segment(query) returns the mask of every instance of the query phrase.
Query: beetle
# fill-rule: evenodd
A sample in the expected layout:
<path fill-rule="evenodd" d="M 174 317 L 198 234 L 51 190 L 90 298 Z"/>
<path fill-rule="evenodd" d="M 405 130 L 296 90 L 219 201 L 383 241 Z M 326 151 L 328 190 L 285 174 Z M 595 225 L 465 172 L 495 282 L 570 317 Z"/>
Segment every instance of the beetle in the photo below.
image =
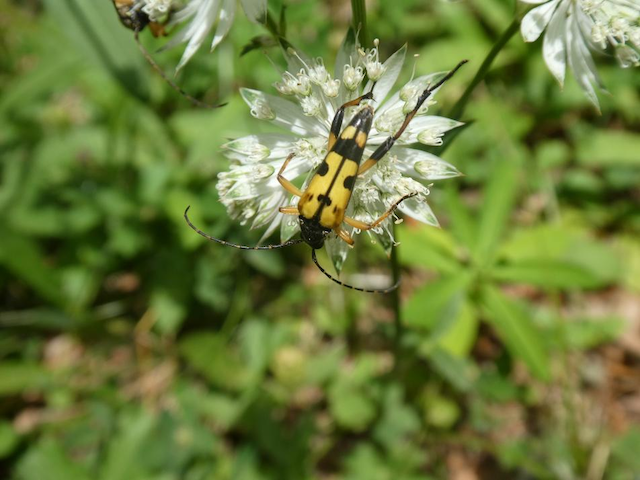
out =
<path fill-rule="evenodd" d="M 121 22 L 124 26 L 134 32 L 134 38 L 141 52 L 146 60 L 168 85 L 195 106 L 203 108 L 214 109 L 226 105 L 226 103 L 215 105 L 211 105 L 201 101 L 188 94 L 167 76 L 140 41 L 139 34 L 143 30 L 148 26 L 154 37 L 158 37 L 166 35 L 165 28 L 165 24 L 151 21 L 148 15 L 138 7 L 136 7 L 135 0 L 111 0 L 114 6 Z M 169 12 L 169 18 L 172 12 Z"/>
<path fill-rule="evenodd" d="M 278 244 L 253 247 L 235 244 L 210 236 L 193 225 L 188 216 L 189 206 L 184 213 L 184 218 L 191 228 L 207 239 L 231 247 L 248 250 L 268 250 L 285 247 L 304 242 L 311 246 L 313 263 L 331 280 L 344 287 L 370 293 L 387 293 L 398 287 L 399 283 L 385 289 L 365 289 L 346 284 L 333 277 L 321 267 L 316 257 L 316 250 L 322 248 L 328 235 L 333 232 L 349 245 L 353 245 L 354 241 L 350 234 L 342 227 L 343 223 L 364 231 L 374 229 L 393 213 L 400 203 L 417 194 L 413 193 L 403 196 L 374 222 L 368 223 L 346 216 L 346 210 L 352 195 L 357 176 L 361 175 L 378 163 L 389 151 L 405 130 L 422 105 L 436 89 L 452 77 L 467 60 L 463 60 L 436 83 L 427 87 L 418 98 L 416 105 L 406 116 L 402 124 L 395 134 L 387 138 L 363 164 L 361 162 L 374 115 L 374 109 L 366 104 L 354 115 L 348 126 L 341 130 L 346 108 L 359 106 L 363 101 L 373 99 L 372 91 L 342 105 L 338 110 L 333 119 L 328 140 L 328 152 L 322 162 L 315 170 L 308 185 L 304 191 L 300 189 L 284 176 L 285 169 L 296 153 L 291 153 L 284 162 L 277 175 L 278 181 L 287 192 L 299 198 L 297 205 L 280 207 L 278 212 L 288 215 L 297 215 L 300 224 L 301 238 Z"/>

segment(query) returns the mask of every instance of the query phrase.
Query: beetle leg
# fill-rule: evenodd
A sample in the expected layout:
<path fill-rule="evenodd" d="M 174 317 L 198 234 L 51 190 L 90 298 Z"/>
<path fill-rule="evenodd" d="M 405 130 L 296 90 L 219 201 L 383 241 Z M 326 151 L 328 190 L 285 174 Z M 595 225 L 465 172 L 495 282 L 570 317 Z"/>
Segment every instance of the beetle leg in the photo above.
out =
<path fill-rule="evenodd" d="M 387 154 L 394 144 L 401 136 L 404 132 L 425 101 L 429 98 L 434 91 L 453 76 L 456 72 L 468 60 L 464 60 L 458 64 L 455 68 L 448 73 L 439 81 L 435 85 L 430 85 L 423 91 L 418 100 L 414 109 L 406 115 L 403 123 L 396 133 L 392 136 L 387 138 L 359 168 L 358 175 L 361 175 L 372 167 Z"/>
<path fill-rule="evenodd" d="M 354 242 L 353 238 L 352 238 L 348 232 L 340 227 L 339 227 L 335 229 L 334 228 L 335 233 L 344 241 L 351 246 L 353 246 Z"/>
<path fill-rule="evenodd" d="M 416 193 L 412 193 L 402 197 L 397 201 L 381 216 L 377 220 L 370 224 L 345 216 L 344 221 L 355 228 L 365 231 L 375 228 L 393 213 L 400 203 L 407 199 L 416 195 Z"/>
<path fill-rule="evenodd" d="M 332 122 L 328 143 L 328 150 L 330 151 L 333 147 L 340 133 L 344 117 L 345 108 L 353 106 L 357 106 L 364 100 L 368 100 L 373 98 L 372 90 L 365 94 L 355 99 L 345 103 L 337 110 Z"/>
<path fill-rule="evenodd" d="M 279 208 L 279 212 L 286 215 L 299 215 L 299 211 L 297 206 L 293 205 L 295 206 L 289 206 L 281 207 Z"/>
<path fill-rule="evenodd" d="M 278 173 L 277 177 L 278 181 L 286 191 L 295 196 L 301 197 L 304 193 L 290 181 L 283 176 L 284 171 L 291 160 L 295 155 L 295 153 L 291 153 L 286 159 Z"/>

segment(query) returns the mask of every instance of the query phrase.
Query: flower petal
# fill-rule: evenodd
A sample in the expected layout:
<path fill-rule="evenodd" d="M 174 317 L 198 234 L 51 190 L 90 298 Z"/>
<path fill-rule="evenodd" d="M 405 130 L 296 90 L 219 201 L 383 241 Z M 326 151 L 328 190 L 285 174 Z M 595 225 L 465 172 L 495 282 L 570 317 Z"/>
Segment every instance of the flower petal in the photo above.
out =
<path fill-rule="evenodd" d="M 379 103 L 383 102 L 397 80 L 402 68 L 406 54 L 407 49 L 407 45 L 405 44 L 397 51 L 384 63 L 385 71 L 376 83 L 373 89 L 373 97 L 375 101 Z M 372 83 L 370 79 L 366 85 L 364 91 L 367 92 L 371 89 Z"/>
<path fill-rule="evenodd" d="M 593 62 L 586 59 L 590 58 L 590 54 L 583 41 L 580 35 L 579 27 L 576 22 L 572 22 L 566 33 L 566 39 L 568 47 L 568 60 L 576 80 L 583 91 L 589 99 L 599 111 L 599 102 L 593 84 L 597 82 L 597 74 L 593 69 Z"/>
<path fill-rule="evenodd" d="M 522 20 L 521 25 L 521 32 L 525 42 L 532 42 L 538 39 L 541 33 L 547 26 L 558 4 L 558 0 L 555 0 L 535 8 L 534 8 L 527 13 Z"/>
<path fill-rule="evenodd" d="M 342 270 L 342 268 L 350 250 L 350 246 L 337 236 L 330 236 L 325 241 L 325 245 L 327 253 L 338 275 Z M 353 227 L 346 225 L 342 227 L 352 235 Z"/>
<path fill-rule="evenodd" d="M 568 20 L 567 14 L 570 3 L 564 0 L 556 10 L 548 26 L 543 43 L 543 57 L 548 68 L 562 86 L 564 85 L 564 81 L 566 68 L 566 41 L 565 32 Z"/>
<path fill-rule="evenodd" d="M 256 90 L 243 88 L 240 91 L 242 97 L 249 106 L 253 108 L 257 102 L 265 102 L 273 114 L 274 118 L 264 118 L 271 122 L 288 130 L 297 135 L 303 136 L 316 135 L 327 135 L 327 129 L 315 117 L 307 117 L 303 115 L 300 106 L 294 103 L 266 93 Z"/>
<path fill-rule="evenodd" d="M 345 65 L 350 64 L 351 58 L 353 58 L 356 52 L 356 41 L 355 34 L 352 28 L 349 28 L 345 37 L 337 53 L 335 62 L 334 73 L 334 79 L 342 80 Z"/>
<path fill-rule="evenodd" d="M 224 0 L 224 1 L 220 15 L 218 25 L 211 46 L 210 51 L 213 51 L 216 47 L 224 38 L 228 34 L 234 19 L 236 5 L 235 0 Z"/>
<path fill-rule="evenodd" d="M 349 28 L 336 56 L 334 71 L 334 78 L 341 82 L 337 104 L 342 104 L 346 102 L 348 93 L 342 81 L 344 72 L 345 65 L 351 64 L 351 59 L 356 57 L 356 50 L 357 46 L 355 33 L 353 29 Z"/>
<path fill-rule="evenodd" d="M 439 226 L 438 221 L 427 202 L 424 198 L 419 196 L 419 197 L 410 198 L 401 203 L 398 207 L 399 210 L 406 215 L 416 220 L 429 225 L 435 226 Z"/>
<path fill-rule="evenodd" d="M 281 221 L 280 236 L 281 242 L 285 242 L 289 240 L 294 236 L 300 231 L 300 226 L 299 221 L 297 216 L 291 215 L 287 215 L 279 214 L 279 220 Z M 297 197 L 291 196 L 289 199 L 288 205 L 295 205 L 297 201 Z"/>
<path fill-rule="evenodd" d="M 247 18 L 252 22 L 258 24 L 262 24 L 266 23 L 267 11 L 267 0 L 241 0 L 241 4 Z"/>
<path fill-rule="evenodd" d="M 423 180 L 438 180 L 456 177 L 462 175 L 456 167 L 437 156 L 430 153 L 415 149 L 400 147 L 395 147 L 392 151 L 391 155 L 395 155 L 398 161 L 395 165 L 398 170 L 403 174 L 411 177 Z"/>
<path fill-rule="evenodd" d="M 409 144 L 419 142 L 418 137 L 420 133 L 426 130 L 431 130 L 439 134 L 443 134 L 464 124 L 465 123 L 444 117 L 428 115 L 430 116 L 415 117 L 411 122 L 403 134 L 400 138 L 399 143 Z"/>
<path fill-rule="evenodd" d="M 168 49 L 174 47 L 180 43 L 188 41 L 187 46 L 177 67 L 176 72 L 183 68 L 193 56 L 200 47 L 216 21 L 218 17 L 220 4 L 220 0 L 200 0 L 191 2 L 195 5 L 189 9 L 190 4 L 186 6 L 184 15 L 178 18 L 186 19 L 188 13 L 194 17 L 187 26 L 177 33 L 175 37 L 168 42 L 163 49 Z"/>
<path fill-rule="evenodd" d="M 385 112 L 388 110 L 404 105 L 404 101 L 400 99 L 400 89 L 387 100 L 378 107 L 375 112 L 374 119 Z M 423 85 L 425 90 L 429 84 L 435 83 L 436 79 L 449 72 L 437 72 L 416 78 L 407 84 Z M 434 90 L 430 97 L 432 100 L 441 87 L 437 87 L 439 88 Z"/>
<path fill-rule="evenodd" d="M 251 135 L 232 140 L 222 145 L 221 148 L 226 157 L 244 163 L 251 163 L 285 158 L 291 151 L 292 145 L 299 138 L 288 134 L 281 134 L 269 133 Z"/>
<path fill-rule="evenodd" d="M 270 196 L 268 196 L 260 203 L 258 212 L 252 222 L 250 229 L 255 229 L 260 228 L 271 222 L 269 227 L 261 237 L 260 242 L 267 238 L 277 229 L 277 225 L 273 224 L 279 214 L 278 208 L 285 204 L 285 195 L 282 193 L 277 193 Z"/>

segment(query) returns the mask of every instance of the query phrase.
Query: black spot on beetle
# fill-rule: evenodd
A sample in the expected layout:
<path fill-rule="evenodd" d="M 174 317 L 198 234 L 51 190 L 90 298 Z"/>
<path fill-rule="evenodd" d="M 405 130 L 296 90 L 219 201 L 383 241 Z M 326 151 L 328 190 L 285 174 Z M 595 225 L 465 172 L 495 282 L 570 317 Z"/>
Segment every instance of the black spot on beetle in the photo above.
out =
<path fill-rule="evenodd" d="M 332 204 L 332 201 L 329 197 L 322 194 L 319 194 L 318 196 L 318 200 L 320 203 L 328 206 Z"/>
<path fill-rule="evenodd" d="M 347 176 L 344 180 L 343 184 L 345 188 L 349 190 L 353 190 L 356 178 L 355 176 Z"/>
<path fill-rule="evenodd" d="M 328 163 L 325 161 L 323 161 L 320 165 L 317 171 L 317 174 L 321 176 L 325 176 L 328 173 L 329 167 Z"/>

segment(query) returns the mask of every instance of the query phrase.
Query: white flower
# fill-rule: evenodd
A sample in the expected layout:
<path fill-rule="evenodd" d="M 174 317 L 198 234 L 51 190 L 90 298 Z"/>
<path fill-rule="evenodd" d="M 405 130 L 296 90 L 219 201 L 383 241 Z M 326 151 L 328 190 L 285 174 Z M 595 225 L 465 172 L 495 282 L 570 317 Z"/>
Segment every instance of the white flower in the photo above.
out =
<path fill-rule="evenodd" d="M 173 7 L 174 0 L 143 0 L 141 3 L 141 9 L 149 18 L 150 22 L 159 22 L 163 20 L 165 16 L 169 14 L 169 13 Z"/>
<path fill-rule="evenodd" d="M 187 46 L 178 65 L 177 70 L 181 69 L 192 57 L 204 42 L 215 25 L 216 29 L 211 45 L 210 50 L 214 50 L 230 30 L 235 14 L 236 0 L 190 0 L 185 7 L 173 14 L 169 25 L 181 24 L 188 21 L 190 22 L 168 42 L 165 48 L 170 48 L 187 41 Z"/>
<path fill-rule="evenodd" d="M 532 42 L 538 39 L 542 32 L 546 30 L 543 43 L 543 57 L 550 71 L 563 86 L 568 62 L 578 83 L 590 100 L 599 108 L 599 104 L 594 86 L 603 87 L 593 61 L 590 50 L 603 50 L 611 46 L 623 68 L 640 65 L 639 53 L 640 47 L 640 2 L 636 0 L 520 0 L 524 3 L 538 5 L 525 15 L 521 24 L 521 32 L 525 41 Z"/>
<path fill-rule="evenodd" d="M 169 25 L 175 25 L 189 22 L 167 44 L 164 48 L 171 48 L 186 41 L 187 45 L 176 70 L 180 70 L 192 57 L 201 46 L 215 26 L 215 31 L 210 48 L 212 52 L 229 32 L 235 16 L 236 0 L 190 0 L 180 9 L 181 3 L 177 0 L 137 0 L 137 4 L 142 5 L 142 9 L 152 21 L 172 10 L 177 10 L 171 17 Z M 266 20 L 267 0 L 242 0 L 241 3 L 248 18 L 255 23 L 262 23 Z"/>
<path fill-rule="evenodd" d="M 283 175 L 290 180 L 301 178 L 305 187 L 316 168 L 327 154 L 327 144 L 333 117 L 340 106 L 372 88 L 371 78 L 363 85 L 365 73 L 370 71 L 377 80 L 373 89 L 373 102 L 365 102 L 376 109 L 362 162 L 382 143 L 402 125 L 405 116 L 404 107 L 407 102 L 414 102 L 428 86 L 443 77 L 441 72 L 410 80 L 403 90 L 388 96 L 401 71 L 406 51 L 405 45 L 383 64 L 379 62 L 377 42 L 373 49 L 367 51 L 345 41 L 338 55 L 333 77 L 326 69 L 321 59 L 312 60 L 293 51 L 286 52 L 289 67 L 275 89 L 292 100 L 249 89 L 242 89 L 240 93 L 255 117 L 267 120 L 288 132 L 280 134 L 256 134 L 233 140 L 223 146 L 225 155 L 233 161 L 230 170 L 219 175 L 218 189 L 221 200 L 232 217 L 251 223 L 251 228 L 267 227 L 262 240 L 280 228 L 282 241 L 290 240 L 299 230 L 298 217 L 279 214 L 278 207 L 297 204 L 298 199 L 290 196 L 277 181 L 277 173 L 288 155 L 296 153 Z M 417 194 L 400 204 L 399 211 L 428 225 L 438 225 L 437 221 L 426 200 L 430 190 L 421 183 L 460 175 L 456 168 L 436 156 L 407 146 L 419 142 L 439 146 L 443 134 L 462 124 L 451 119 L 426 115 L 426 107 L 421 109 L 392 149 L 381 161 L 358 179 L 346 215 L 367 222 L 375 220 L 404 195 Z M 389 252 L 394 243 L 391 222 L 398 218 L 394 214 L 374 230 L 367 232 L 373 241 L 379 241 Z M 349 251 L 347 244 L 338 238 L 330 237 L 325 241 L 332 259 L 339 271 Z M 348 124 L 358 107 L 349 107 L 345 113 L 343 128 Z M 257 114 L 253 112 L 267 112 L 271 114 Z"/>

